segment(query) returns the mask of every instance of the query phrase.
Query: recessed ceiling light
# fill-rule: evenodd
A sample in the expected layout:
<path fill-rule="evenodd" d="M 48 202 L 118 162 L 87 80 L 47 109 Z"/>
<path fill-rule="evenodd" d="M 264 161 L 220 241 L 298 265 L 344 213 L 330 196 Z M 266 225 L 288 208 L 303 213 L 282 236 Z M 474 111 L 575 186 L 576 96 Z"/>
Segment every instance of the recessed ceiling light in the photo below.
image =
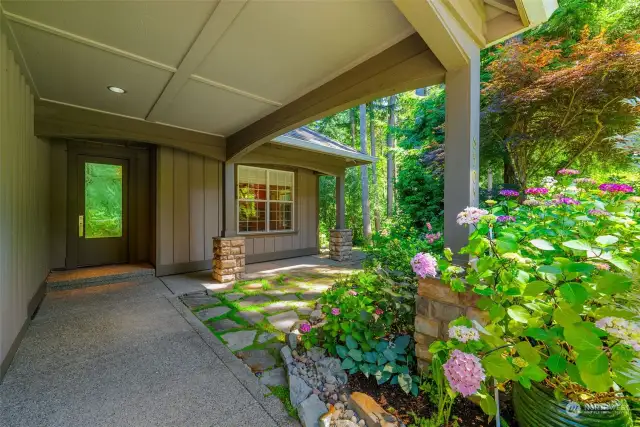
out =
<path fill-rule="evenodd" d="M 126 90 L 116 86 L 109 86 L 106 88 L 112 92 L 119 94 L 123 94 L 126 93 Z"/>

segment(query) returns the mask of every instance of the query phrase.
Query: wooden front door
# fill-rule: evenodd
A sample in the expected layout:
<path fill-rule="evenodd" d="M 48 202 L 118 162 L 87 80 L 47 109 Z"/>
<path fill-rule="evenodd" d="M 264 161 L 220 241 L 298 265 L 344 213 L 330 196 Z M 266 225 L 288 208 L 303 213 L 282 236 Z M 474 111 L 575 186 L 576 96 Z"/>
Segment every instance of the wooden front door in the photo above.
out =
<path fill-rule="evenodd" d="M 129 234 L 128 201 L 129 161 L 125 159 L 83 155 L 79 155 L 77 163 L 78 202 L 77 223 L 78 248 L 77 255 L 77 267 L 124 263 L 129 261 Z"/>

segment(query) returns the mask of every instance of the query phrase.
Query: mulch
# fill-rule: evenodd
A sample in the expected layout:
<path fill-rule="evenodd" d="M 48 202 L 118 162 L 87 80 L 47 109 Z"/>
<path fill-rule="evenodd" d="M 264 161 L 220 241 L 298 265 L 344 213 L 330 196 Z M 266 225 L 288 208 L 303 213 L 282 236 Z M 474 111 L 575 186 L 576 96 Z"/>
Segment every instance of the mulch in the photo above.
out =
<path fill-rule="evenodd" d="M 407 425 L 414 423 L 414 415 L 423 418 L 429 418 L 437 409 L 429 400 L 428 396 L 421 392 L 416 398 L 410 394 L 405 394 L 398 385 L 383 384 L 379 386 L 373 376 L 366 378 L 362 373 L 349 376 L 349 387 L 352 392 L 358 391 L 367 394 L 375 399 L 384 409 L 398 417 Z M 495 424 L 495 419 L 489 420 L 480 407 L 465 398 L 458 398 L 453 406 L 451 422 L 457 418 L 458 425 L 464 427 L 489 427 Z M 501 415 L 510 427 L 517 426 L 510 400 L 501 399 Z"/>

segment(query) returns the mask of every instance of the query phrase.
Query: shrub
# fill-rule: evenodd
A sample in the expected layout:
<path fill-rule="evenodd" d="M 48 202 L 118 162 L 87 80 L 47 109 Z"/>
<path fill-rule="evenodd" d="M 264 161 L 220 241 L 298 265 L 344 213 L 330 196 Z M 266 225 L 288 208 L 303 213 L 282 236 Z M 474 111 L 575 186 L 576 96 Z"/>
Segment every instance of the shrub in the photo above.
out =
<path fill-rule="evenodd" d="M 614 384 L 632 395 L 640 394 L 634 366 L 640 352 L 640 330 L 638 326 L 637 277 L 640 255 L 640 228 L 637 222 L 640 211 L 640 198 L 630 195 L 634 188 L 623 184 L 603 184 L 598 187 L 591 179 L 575 179 L 575 171 L 561 170 L 552 188 L 526 189 L 527 199 L 520 203 L 521 194 L 504 193 L 501 201 L 493 206 L 489 214 L 478 217 L 462 213 L 459 222 L 475 227 L 468 245 L 460 251 L 473 259 L 463 277 L 459 268 L 451 265 L 451 253 L 438 263 L 444 279 L 454 290 L 461 291 L 467 288 L 482 296 L 477 306 L 488 312 L 491 321 L 486 327 L 461 317 L 450 325 L 473 329 L 475 337 L 450 331 L 451 338 L 447 342 L 437 341 L 431 345 L 430 351 L 445 358 L 455 351 L 481 356 L 481 372 L 501 383 L 515 380 L 527 389 L 536 381 L 554 389 L 558 398 L 566 396 L 585 403 L 617 398 Z M 495 404 L 483 384 L 475 390 L 482 399 L 482 406 L 490 415 L 495 409 Z M 452 389 L 454 379 L 447 376 Z"/>

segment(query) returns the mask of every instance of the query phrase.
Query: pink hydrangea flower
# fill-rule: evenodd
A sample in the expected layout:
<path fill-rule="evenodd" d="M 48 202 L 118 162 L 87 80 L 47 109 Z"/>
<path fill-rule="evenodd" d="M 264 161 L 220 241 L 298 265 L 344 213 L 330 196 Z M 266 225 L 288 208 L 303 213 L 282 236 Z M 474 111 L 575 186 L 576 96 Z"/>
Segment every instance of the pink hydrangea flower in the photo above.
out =
<path fill-rule="evenodd" d="M 564 176 L 573 175 L 577 175 L 581 172 L 580 171 L 572 169 L 568 169 L 565 168 L 561 169 L 556 173 L 559 175 L 566 175 Z"/>
<path fill-rule="evenodd" d="M 382 309 L 378 308 L 376 308 L 375 313 L 375 314 L 379 316 L 383 314 L 385 312 Z"/>
<path fill-rule="evenodd" d="M 349 290 L 348 294 L 349 293 L 352 296 L 356 296 L 359 294 L 354 290 Z"/>
<path fill-rule="evenodd" d="M 311 331 L 311 326 L 310 324 L 305 322 L 300 325 L 299 329 L 301 333 L 307 333 Z"/>
<path fill-rule="evenodd" d="M 595 266 L 598 270 L 603 270 L 608 271 L 610 270 L 610 266 L 608 264 L 604 263 L 592 262 L 591 264 Z"/>
<path fill-rule="evenodd" d="M 462 325 L 460 326 L 453 326 L 449 328 L 448 333 L 450 338 L 454 338 L 461 342 L 465 343 L 469 341 L 476 341 L 481 340 L 478 331 L 474 328 L 470 328 Z"/>
<path fill-rule="evenodd" d="M 433 234 L 429 233 L 424 235 L 425 240 L 426 240 L 431 244 L 440 239 L 442 235 L 440 232 L 438 232 Z"/>
<path fill-rule="evenodd" d="M 517 191 L 508 189 L 504 189 L 500 191 L 499 194 L 505 197 L 518 197 L 520 193 Z"/>
<path fill-rule="evenodd" d="M 428 223 L 427 221 L 426 226 L 429 231 L 432 231 L 432 226 L 429 221 Z"/>
<path fill-rule="evenodd" d="M 634 192 L 634 190 L 632 186 L 625 184 L 607 183 L 599 185 L 599 189 L 605 192 L 614 193 L 630 193 Z"/>
<path fill-rule="evenodd" d="M 456 349 L 452 352 L 450 357 L 443 366 L 445 375 L 450 385 L 453 390 L 460 393 L 465 397 L 474 394 L 480 389 L 482 381 L 486 378 L 484 370 L 479 359 L 474 355 L 466 353 Z"/>
<path fill-rule="evenodd" d="M 486 210 L 474 207 L 468 207 L 457 215 L 457 223 L 460 225 L 475 225 L 480 221 L 481 217 L 488 214 Z"/>
<path fill-rule="evenodd" d="M 436 259 L 430 254 L 426 253 L 419 253 L 414 256 L 411 262 L 412 268 L 416 275 L 422 278 L 431 277 L 435 277 L 437 273 L 436 267 L 437 263 Z"/>
<path fill-rule="evenodd" d="M 592 209 L 588 211 L 589 214 L 595 216 L 609 216 L 610 214 L 610 213 L 604 210 L 598 209 Z"/>
<path fill-rule="evenodd" d="M 550 189 L 543 187 L 536 187 L 534 188 L 529 188 L 525 190 L 525 194 L 530 195 L 543 195 L 548 193 Z"/>
<path fill-rule="evenodd" d="M 336 316 L 340 314 L 340 309 L 335 307 L 331 309 L 331 314 Z"/>

